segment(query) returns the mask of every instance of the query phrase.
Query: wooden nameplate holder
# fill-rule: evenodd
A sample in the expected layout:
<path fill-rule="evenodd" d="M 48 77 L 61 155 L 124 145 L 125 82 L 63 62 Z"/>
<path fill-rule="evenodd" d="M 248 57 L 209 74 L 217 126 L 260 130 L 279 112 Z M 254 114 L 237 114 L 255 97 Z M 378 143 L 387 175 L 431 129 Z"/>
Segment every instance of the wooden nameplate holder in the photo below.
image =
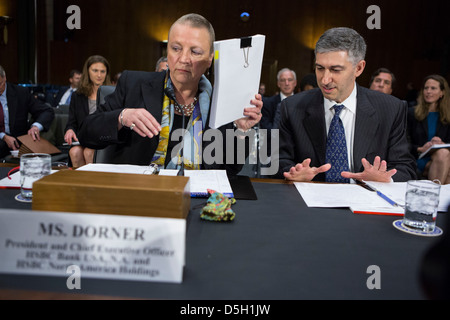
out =
<path fill-rule="evenodd" d="M 44 211 L 71 212 L 156 217 L 186 219 L 190 209 L 190 200 L 189 177 L 181 177 L 131 174 L 66 170 L 62 170 L 36 181 L 33 185 L 33 193 L 32 210 Z"/>

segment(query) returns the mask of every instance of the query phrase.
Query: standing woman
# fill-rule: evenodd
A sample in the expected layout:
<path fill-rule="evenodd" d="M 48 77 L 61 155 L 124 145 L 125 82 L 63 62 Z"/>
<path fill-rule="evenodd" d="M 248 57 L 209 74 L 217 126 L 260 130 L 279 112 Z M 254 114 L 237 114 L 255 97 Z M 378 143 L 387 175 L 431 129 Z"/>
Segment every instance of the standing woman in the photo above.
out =
<path fill-rule="evenodd" d="M 411 152 L 418 158 L 419 155 L 429 149 L 432 145 L 450 143 L 450 91 L 447 81 L 441 75 L 430 75 L 425 78 L 418 100 L 418 105 L 414 108 L 410 109 L 408 115 L 408 128 L 411 146 Z M 450 184 L 450 150 L 446 148 L 433 150 L 429 155 L 417 160 L 418 169 L 424 177 L 430 180 L 438 179 L 443 184 Z"/>
<path fill-rule="evenodd" d="M 108 61 L 103 56 L 95 55 L 88 58 L 84 66 L 80 86 L 77 91 L 73 94 L 70 104 L 68 122 L 65 131 L 64 141 L 73 147 L 71 147 L 69 153 L 73 167 L 79 167 L 93 162 L 94 150 L 80 145 L 72 146 L 72 143 L 78 141 L 77 133 L 80 126 L 85 117 L 95 112 L 97 108 L 97 94 L 98 88 L 102 85 L 110 85 L 110 66 Z"/>

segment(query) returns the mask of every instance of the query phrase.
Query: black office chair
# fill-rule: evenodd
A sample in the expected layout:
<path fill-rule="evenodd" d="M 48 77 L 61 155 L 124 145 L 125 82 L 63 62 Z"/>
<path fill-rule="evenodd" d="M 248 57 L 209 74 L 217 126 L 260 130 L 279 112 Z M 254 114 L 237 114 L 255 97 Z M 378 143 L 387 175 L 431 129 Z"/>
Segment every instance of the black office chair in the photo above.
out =
<path fill-rule="evenodd" d="M 116 149 L 116 145 L 114 144 L 106 147 L 102 149 L 95 150 L 94 154 L 93 163 L 110 163 L 108 164 L 114 163 L 113 161 L 114 157 L 114 153 Z"/>
<path fill-rule="evenodd" d="M 58 107 L 54 108 L 53 107 L 55 114 L 67 114 L 68 116 L 69 112 L 70 105 L 62 104 L 60 105 Z"/>
<path fill-rule="evenodd" d="M 112 163 L 112 161 L 116 145 L 111 145 L 109 146 L 108 146 L 103 149 L 95 150 L 94 154 L 93 163 Z M 113 93 L 115 89 L 115 86 L 109 85 L 104 85 L 99 87 L 97 94 L 97 107 L 105 102 L 105 97 L 108 95 Z"/>
<path fill-rule="evenodd" d="M 97 94 L 97 107 L 105 102 L 105 97 L 110 94 L 112 94 L 115 90 L 115 86 L 111 85 L 103 85 L 99 87 Z"/>

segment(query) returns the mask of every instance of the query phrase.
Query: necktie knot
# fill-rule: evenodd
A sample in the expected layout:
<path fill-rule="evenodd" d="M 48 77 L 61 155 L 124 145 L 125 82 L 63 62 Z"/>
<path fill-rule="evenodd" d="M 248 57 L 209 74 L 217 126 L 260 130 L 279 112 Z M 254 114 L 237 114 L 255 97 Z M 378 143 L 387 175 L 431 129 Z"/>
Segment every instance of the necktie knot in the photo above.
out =
<path fill-rule="evenodd" d="M 342 111 L 345 106 L 343 105 L 334 105 L 335 113 L 336 116 L 339 116 L 340 112 Z"/>

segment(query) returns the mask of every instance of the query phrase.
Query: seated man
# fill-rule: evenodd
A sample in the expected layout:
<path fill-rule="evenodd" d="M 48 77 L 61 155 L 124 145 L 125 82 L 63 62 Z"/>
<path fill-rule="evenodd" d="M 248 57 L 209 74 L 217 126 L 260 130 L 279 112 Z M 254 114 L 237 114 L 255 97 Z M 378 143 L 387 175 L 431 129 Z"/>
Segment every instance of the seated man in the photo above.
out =
<path fill-rule="evenodd" d="M 396 80 L 394 75 L 392 72 L 385 68 L 378 68 L 372 75 L 369 88 L 376 91 L 382 92 L 386 94 L 392 94 L 393 90 Z"/>
<path fill-rule="evenodd" d="M 365 67 L 365 60 L 366 45 L 364 39 L 354 30 L 347 28 L 334 28 L 325 32 L 317 42 L 315 52 L 315 69 L 319 88 L 300 93 L 284 101 L 281 107 L 280 138 L 280 176 L 292 181 L 323 181 L 347 183 L 352 179 L 386 182 L 416 179 L 414 159 L 408 149 L 406 133 L 406 108 L 403 102 L 392 96 L 363 88 L 356 84 L 356 78 L 361 75 Z"/>
<path fill-rule="evenodd" d="M 51 106 L 33 97 L 27 88 L 21 87 L 11 83 L 6 82 L 6 73 L 2 66 L 0 66 L 0 157 L 4 157 L 9 154 L 11 150 L 18 150 L 20 146 L 17 137 L 24 135 L 28 133 L 34 140 L 40 140 L 40 132 L 48 130 L 54 118 L 54 112 Z M 32 118 L 35 122 L 30 127 L 28 121 L 28 114 L 31 114 Z"/>
<path fill-rule="evenodd" d="M 61 105 L 70 105 L 71 98 L 73 93 L 77 90 L 81 80 L 82 73 L 79 71 L 74 69 L 70 72 L 69 81 L 70 85 L 62 87 L 58 92 L 54 100 L 54 104 L 53 107 L 57 107 Z"/>
<path fill-rule="evenodd" d="M 263 99 L 264 107 L 262 111 L 262 117 L 260 125 L 261 129 L 278 129 L 278 123 L 276 117 L 277 111 L 279 108 L 282 101 L 286 98 L 294 94 L 294 91 L 297 85 L 297 80 L 295 71 L 285 68 L 279 71 L 277 75 L 277 85 L 281 92 L 271 97 L 266 97 Z"/>

